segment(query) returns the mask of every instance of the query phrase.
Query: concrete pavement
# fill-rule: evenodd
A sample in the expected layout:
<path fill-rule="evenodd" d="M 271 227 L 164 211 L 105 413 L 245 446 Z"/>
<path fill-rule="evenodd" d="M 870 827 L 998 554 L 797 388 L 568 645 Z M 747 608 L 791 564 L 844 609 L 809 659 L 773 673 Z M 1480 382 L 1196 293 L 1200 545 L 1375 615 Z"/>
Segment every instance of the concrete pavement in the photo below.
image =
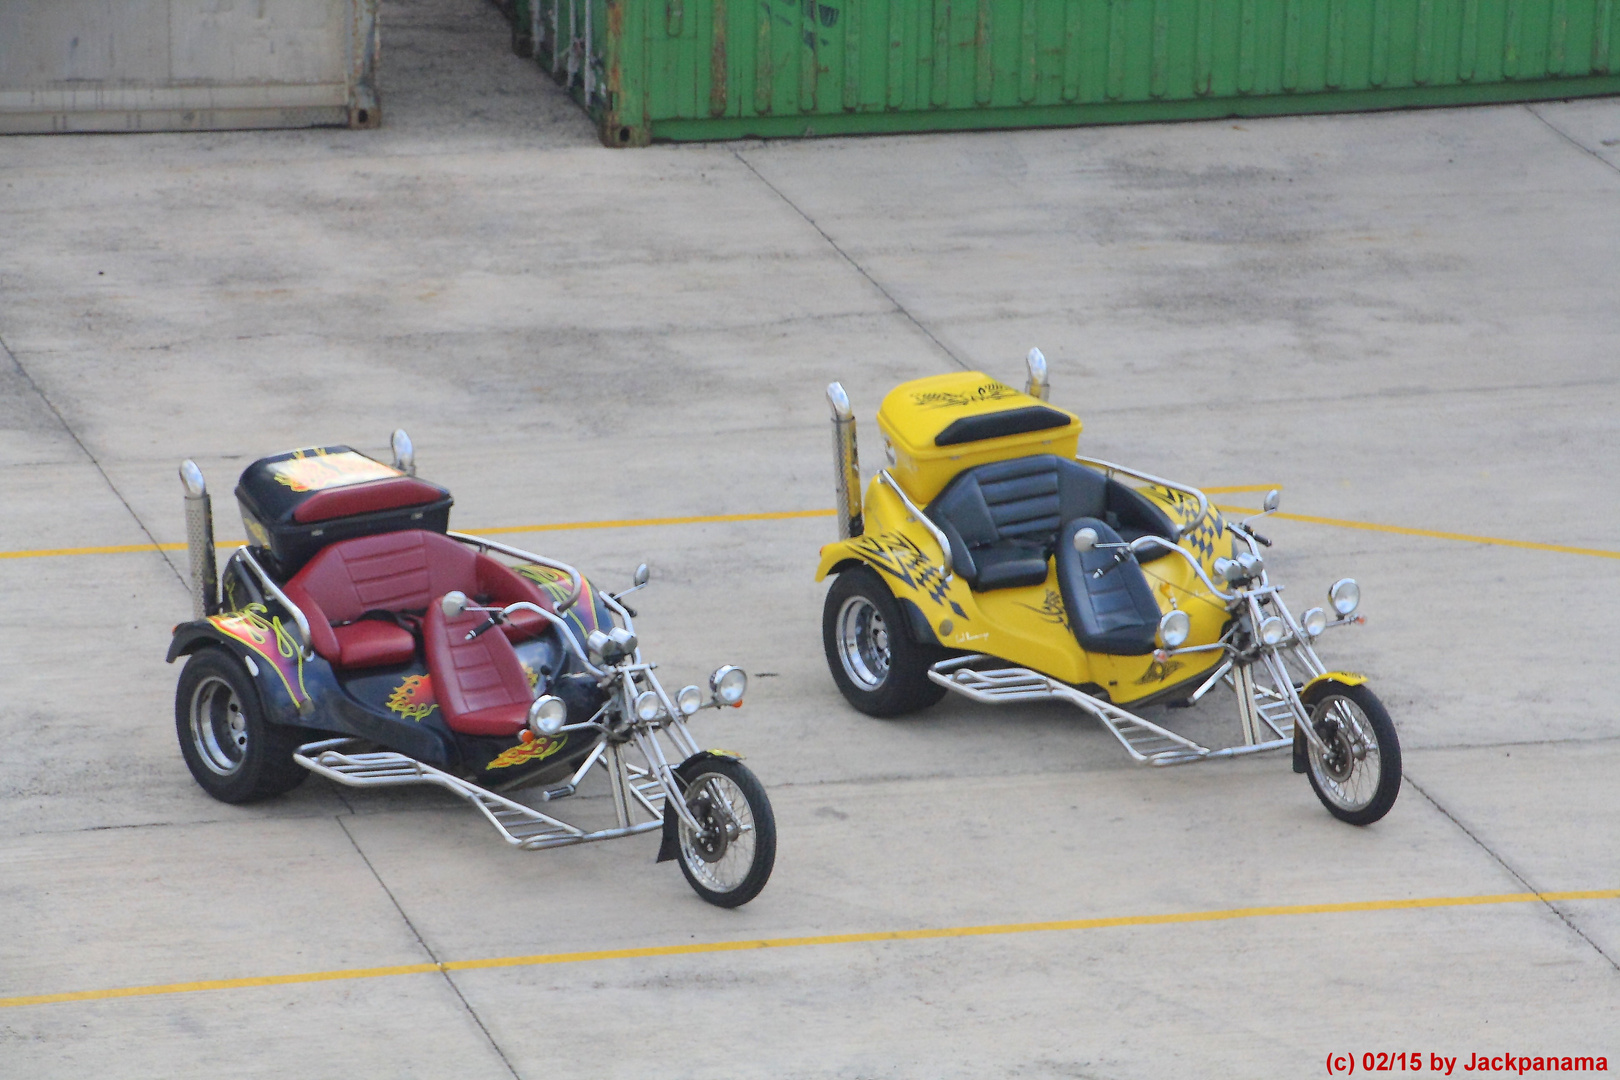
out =
<path fill-rule="evenodd" d="M 858 408 L 868 469 L 881 458 L 872 414 L 894 382 L 966 365 L 1015 382 L 1031 344 L 1050 358 L 1055 401 L 1083 415 L 1085 452 L 1208 486 L 1281 485 L 1284 511 L 1421 532 L 1276 521 L 1276 575 L 1304 598 L 1345 574 L 1362 581 L 1369 624 L 1324 643 L 1333 664 L 1369 674 L 1402 733 L 1408 784 L 1387 820 L 1362 831 L 1332 821 L 1282 757 L 1154 772 L 1134 768 L 1104 730 L 1054 707 L 986 711 L 952 700 L 907 721 L 873 722 L 845 706 L 824 669 L 813 556 L 834 530 L 828 517 L 552 531 L 513 535 L 613 585 L 650 561 L 638 628 L 676 684 L 733 661 L 755 673 L 747 709 L 702 719 L 701 740 L 742 750 L 773 796 L 782 837 L 776 877 L 756 902 L 730 913 L 699 902 L 647 837 L 537 855 L 509 852 L 474 813 L 436 792 L 354 793 L 314 780 L 268 805 L 226 808 L 192 784 L 174 743 L 168 629 L 189 610 L 175 551 L 0 557 L 0 999 L 229 979 L 258 985 L 0 1008 L 0 1077 L 288 1076 L 1113 1077 L 1319 1075 L 1329 1052 L 1602 1054 L 1620 1068 L 1620 901 L 1593 899 L 1391 908 L 1399 900 L 1620 888 L 1613 638 L 1620 559 L 1435 538 L 1422 530 L 1617 551 L 1620 103 L 1609 101 L 1328 118 L 605 151 L 574 107 L 507 47 L 499 17 L 471 0 L 385 5 L 381 130 L 7 138 L 0 148 L 0 553 L 183 541 L 177 461 L 193 456 L 211 480 L 220 539 L 241 536 L 228 490 L 247 461 L 291 446 L 343 441 L 380 454 L 392 427 L 412 432 L 422 474 L 452 489 L 458 529 L 809 510 L 832 505 L 824 384 L 841 378 Z M 603 950 L 1112 918 L 1126 925 L 272 983 L 277 976 Z M 1141 919 L 1258 907 L 1295 912 L 1169 924 Z M 1234 727 L 1227 700 L 1175 721 Z"/>

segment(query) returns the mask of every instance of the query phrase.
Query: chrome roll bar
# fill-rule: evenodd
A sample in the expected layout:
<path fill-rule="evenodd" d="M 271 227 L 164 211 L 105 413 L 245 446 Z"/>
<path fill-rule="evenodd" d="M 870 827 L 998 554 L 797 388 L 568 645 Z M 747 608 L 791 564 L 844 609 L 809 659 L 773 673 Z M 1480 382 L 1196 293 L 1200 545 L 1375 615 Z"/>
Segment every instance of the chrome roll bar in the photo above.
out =
<path fill-rule="evenodd" d="M 293 603 L 276 584 L 252 555 L 246 545 L 237 549 L 236 553 L 258 578 L 267 591 L 292 615 L 302 635 L 302 648 L 305 659 L 311 659 L 315 655 L 312 647 L 310 625 L 306 616 L 297 605 Z"/>
<path fill-rule="evenodd" d="M 885 484 L 895 493 L 909 513 L 925 527 L 933 537 L 940 548 L 942 557 L 942 570 L 945 581 L 949 582 L 953 575 L 953 564 L 950 543 L 943 531 L 920 509 L 908 497 L 886 469 L 879 472 L 876 479 Z"/>
<path fill-rule="evenodd" d="M 1192 532 L 1209 513 L 1209 503 L 1205 494 L 1198 489 L 1103 460 L 1076 456 L 1076 462 L 1103 470 L 1107 475 L 1122 474 L 1156 485 L 1184 493 L 1196 499 L 1199 505 L 1199 513 L 1190 523 L 1178 529 L 1178 538 Z"/>
<path fill-rule="evenodd" d="M 451 531 L 446 533 L 449 538 L 484 551 L 494 551 L 562 571 L 570 575 L 572 587 L 570 595 L 556 605 L 558 614 L 565 612 L 577 602 L 583 592 L 584 580 L 579 571 L 570 565 L 474 535 Z"/>

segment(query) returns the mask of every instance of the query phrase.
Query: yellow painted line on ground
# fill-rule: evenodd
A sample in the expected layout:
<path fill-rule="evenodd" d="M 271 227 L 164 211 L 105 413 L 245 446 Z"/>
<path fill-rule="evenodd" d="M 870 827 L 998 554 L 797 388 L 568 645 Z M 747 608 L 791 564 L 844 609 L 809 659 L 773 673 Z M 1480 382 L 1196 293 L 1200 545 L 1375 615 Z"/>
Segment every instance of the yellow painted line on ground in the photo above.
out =
<path fill-rule="evenodd" d="M 837 512 L 831 509 L 625 519 L 504 526 L 475 530 L 476 534 L 491 535 L 702 524 L 789 520 L 832 517 Z M 1620 560 L 1620 551 L 1561 545 L 1280 512 L 1270 516 L 1280 519 L 1358 530 Z M 184 550 L 185 544 L 169 543 L 0 551 L 0 560 Z M 1247 485 L 1204 489 L 1207 494 L 1233 494 L 1271 490 L 1272 485 Z M 1227 513 L 1250 514 L 1257 512 L 1255 508 L 1217 505 L 1213 508 Z M 240 541 L 218 542 L 219 549 L 235 549 Z"/>
<path fill-rule="evenodd" d="M 107 989 L 0 998 L 0 1008 L 289 985 L 434 973 L 719 953 L 784 948 L 943 939 L 1126 927 L 1186 924 L 1269 917 L 1374 912 L 1563 901 L 1620 899 L 1620 889 L 1417 898 L 1303 905 L 1287 905 L 1087 919 L 729 941 L 479 959 Z"/>
<path fill-rule="evenodd" d="M 1274 518 L 1348 529 L 1414 536 L 1428 538 L 1611 559 L 1620 559 L 1620 551 L 1579 547 L 1407 527 L 1282 512 L 1269 515 Z M 1214 508 L 1223 512 L 1250 514 L 1259 512 L 1254 508 L 1218 506 Z"/>
<path fill-rule="evenodd" d="M 837 512 L 832 509 L 633 519 L 620 519 L 495 527 L 473 530 L 477 535 L 489 535 L 560 531 L 779 520 L 831 517 Z M 144 544 L 0 551 L 0 560 L 68 556 L 186 550 L 187 545 L 182 543 Z M 241 546 L 242 541 L 216 542 L 216 549 L 233 549 Z"/>

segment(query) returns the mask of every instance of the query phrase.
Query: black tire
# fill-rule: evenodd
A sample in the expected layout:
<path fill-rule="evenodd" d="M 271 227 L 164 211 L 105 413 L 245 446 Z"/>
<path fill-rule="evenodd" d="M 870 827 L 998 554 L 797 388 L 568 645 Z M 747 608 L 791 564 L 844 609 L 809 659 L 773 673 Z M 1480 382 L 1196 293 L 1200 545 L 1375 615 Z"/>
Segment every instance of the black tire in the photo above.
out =
<path fill-rule="evenodd" d="M 212 798 L 236 805 L 266 799 L 291 791 L 309 775 L 291 756 L 301 741 L 302 730 L 267 722 L 255 682 L 235 656 L 220 648 L 205 648 L 190 656 L 179 678 L 175 708 L 177 734 L 183 756 L 194 779 Z"/>
<path fill-rule="evenodd" d="M 1368 825 L 1386 816 L 1396 800 L 1401 786 L 1402 766 L 1398 738 L 1390 715 L 1368 686 L 1326 683 L 1314 687 L 1303 702 L 1310 711 L 1312 726 L 1330 748 L 1326 755 L 1307 742 L 1305 749 L 1306 772 L 1313 790 L 1330 813 L 1349 824 Z"/>
<path fill-rule="evenodd" d="M 823 618 L 824 648 L 829 669 L 842 694 L 856 708 L 867 715 L 884 718 L 901 716 L 936 704 L 947 690 L 928 678 L 929 667 L 945 655 L 943 650 L 918 644 L 912 639 L 901 605 L 875 570 L 860 565 L 838 575 L 827 594 Z"/>
<path fill-rule="evenodd" d="M 686 805 L 706 828 L 701 834 L 677 818 L 677 855 L 684 877 L 702 899 L 717 906 L 734 909 L 758 896 L 773 870 L 776 846 L 774 815 L 762 785 L 748 768 L 733 758 L 710 757 L 694 769 L 685 789 Z"/>

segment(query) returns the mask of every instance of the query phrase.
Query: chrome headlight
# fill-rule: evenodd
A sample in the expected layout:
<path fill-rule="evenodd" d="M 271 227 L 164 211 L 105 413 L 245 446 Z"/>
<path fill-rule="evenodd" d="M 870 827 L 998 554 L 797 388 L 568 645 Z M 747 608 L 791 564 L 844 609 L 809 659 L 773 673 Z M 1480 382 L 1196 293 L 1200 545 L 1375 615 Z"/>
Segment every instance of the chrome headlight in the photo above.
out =
<path fill-rule="evenodd" d="M 717 700 L 724 705 L 734 705 L 741 701 L 747 689 L 747 675 L 742 669 L 728 665 L 717 669 L 711 676 L 709 682 Z"/>
<path fill-rule="evenodd" d="M 591 630 L 586 639 L 586 646 L 590 653 L 599 657 L 604 656 L 604 651 L 611 646 L 611 640 L 608 635 L 599 630 Z"/>
<path fill-rule="evenodd" d="M 638 695 L 634 703 L 637 718 L 644 722 L 650 722 L 656 720 L 663 711 L 662 702 L 658 694 L 651 690 L 647 690 Z"/>
<path fill-rule="evenodd" d="M 1326 613 L 1322 608 L 1317 607 L 1306 611 L 1300 621 L 1301 627 L 1308 636 L 1315 637 L 1324 631 L 1328 621 Z"/>
<path fill-rule="evenodd" d="M 1172 649 L 1179 647 L 1186 641 L 1190 633 L 1190 618 L 1184 610 L 1173 610 L 1164 614 L 1159 622 L 1158 634 L 1160 642 L 1165 648 Z"/>
<path fill-rule="evenodd" d="M 549 737 L 556 735 L 566 723 L 567 709 L 566 703 L 558 697 L 547 695 L 533 700 L 528 712 L 528 728 L 537 735 Z"/>
<path fill-rule="evenodd" d="M 1359 606 L 1360 592 L 1358 584 L 1352 578 L 1344 578 L 1334 583 L 1329 590 L 1329 597 L 1335 611 L 1342 617 L 1350 616 Z"/>
<path fill-rule="evenodd" d="M 1262 621 L 1259 627 L 1259 635 L 1263 643 L 1269 646 L 1277 644 L 1287 636 L 1287 626 L 1279 616 L 1271 616 Z"/>
<path fill-rule="evenodd" d="M 680 690 L 676 699 L 677 705 L 682 715 L 687 716 L 693 715 L 703 705 L 703 698 L 700 688 L 695 685 L 688 685 Z"/>

